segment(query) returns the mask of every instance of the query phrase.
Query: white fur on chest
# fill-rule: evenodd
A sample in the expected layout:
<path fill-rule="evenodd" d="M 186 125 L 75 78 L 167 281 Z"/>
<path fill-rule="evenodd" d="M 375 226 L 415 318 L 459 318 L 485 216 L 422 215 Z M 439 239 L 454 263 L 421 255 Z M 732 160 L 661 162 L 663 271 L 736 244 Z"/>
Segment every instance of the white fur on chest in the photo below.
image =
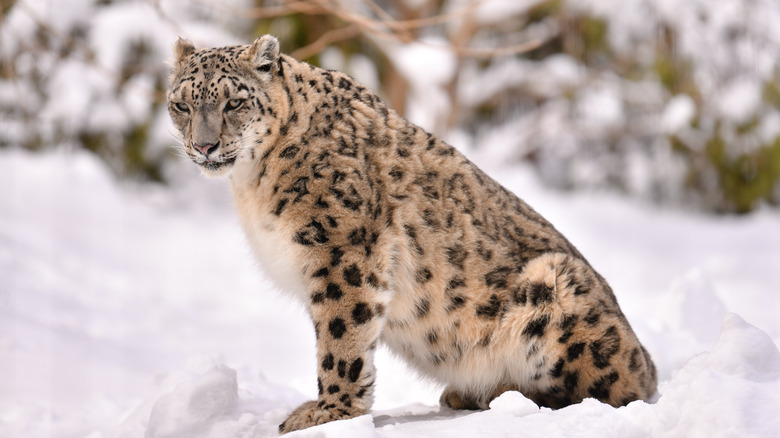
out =
<path fill-rule="evenodd" d="M 234 190 L 237 212 L 246 236 L 255 257 L 261 269 L 268 278 L 272 280 L 280 290 L 308 303 L 308 296 L 302 270 L 303 265 L 300 256 L 300 249 L 293 241 L 289 232 L 283 228 L 284 224 L 276 217 L 270 213 L 263 213 L 263 208 L 257 204 L 253 196 Z"/>

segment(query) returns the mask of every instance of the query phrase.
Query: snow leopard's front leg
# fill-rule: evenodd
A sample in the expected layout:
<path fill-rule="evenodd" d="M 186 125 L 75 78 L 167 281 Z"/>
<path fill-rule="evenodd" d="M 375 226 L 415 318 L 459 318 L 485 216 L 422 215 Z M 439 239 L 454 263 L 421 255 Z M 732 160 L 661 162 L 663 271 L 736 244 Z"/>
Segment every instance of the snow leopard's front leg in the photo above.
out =
<path fill-rule="evenodd" d="M 352 418 L 369 412 L 373 399 L 373 386 L 375 377 L 373 356 L 380 333 L 385 313 L 381 298 L 387 292 L 378 291 L 377 268 L 371 264 L 365 244 L 355 245 L 355 238 L 339 239 L 338 235 L 330 234 L 327 244 L 319 244 L 314 240 L 303 241 L 305 245 L 311 242 L 309 254 L 314 256 L 305 273 L 308 279 L 309 303 L 308 307 L 315 326 L 317 344 L 318 400 L 305 403 L 292 412 L 286 421 L 279 425 L 280 434 L 336 420 Z"/>

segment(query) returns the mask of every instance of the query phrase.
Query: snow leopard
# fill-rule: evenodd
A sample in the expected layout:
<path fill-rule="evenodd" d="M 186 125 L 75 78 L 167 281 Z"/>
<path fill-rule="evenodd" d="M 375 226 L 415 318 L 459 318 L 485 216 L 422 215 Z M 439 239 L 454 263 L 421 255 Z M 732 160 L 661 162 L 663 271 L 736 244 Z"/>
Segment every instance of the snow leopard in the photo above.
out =
<path fill-rule="evenodd" d="M 167 96 L 170 116 L 181 137 L 181 148 L 206 176 L 228 179 L 240 222 L 258 263 L 280 288 L 300 300 L 314 323 L 318 398 L 300 405 L 279 427 L 280 434 L 370 412 L 375 384 L 374 354 L 380 342 L 409 363 L 416 371 L 442 385 L 441 405 L 455 409 L 488 409 L 490 401 L 505 391 L 517 391 L 541 406 L 560 408 L 591 397 L 616 407 L 654 396 L 657 380 L 655 366 L 626 319 L 608 283 L 561 233 L 526 203 L 486 174 L 455 148 L 400 116 L 372 91 L 345 73 L 319 68 L 281 53 L 278 38 L 264 34 L 251 44 L 199 49 L 187 40 L 177 40 Z"/>

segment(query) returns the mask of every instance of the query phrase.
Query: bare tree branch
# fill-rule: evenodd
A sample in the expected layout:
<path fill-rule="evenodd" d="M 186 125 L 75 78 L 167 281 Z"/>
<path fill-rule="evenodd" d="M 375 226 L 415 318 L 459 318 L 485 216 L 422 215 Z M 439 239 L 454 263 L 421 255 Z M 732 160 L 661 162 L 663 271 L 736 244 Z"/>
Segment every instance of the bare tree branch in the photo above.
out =
<path fill-rule="evenodd" d="M 318 53 L 330 44 L 359 36 L 361 33 L 385 40 L 408 43 L 414 40 L 413 30 L 448 23 L 471 15 L 484 0 L 477 0 L 453 12 L 428 17 L 405 20 L 397 20 L 372 0 L 361 0 L 379 19 L 372 18 L 353 11 L 335 0 L 285 0 L 277 6 L 265 6 L 246 9 L 236 9 L 230 12 L 245 18 L 272 18 L 297 13 L 312 15 L 331 15 L 345 22 L 349 26 L 328 32 L 313 43 L 294 52 L 295 56 L 309 57 Z M 543 43 L 539 40 L 534 40 L 508 47 L 492 48 L 477 48 L 455 45 L 447 48 L 464 57 L 485 58 L 523 53 L 535 49 Z"/>
<path fill-rule="evenodd" d="M 348 26 L 332 30 L 327 32 L 314 42 L 308 45 L 295 50 L 290 55 L 298 59 L 305 59 L 320 53 L 329 45 L 338 42 L 359 36 L 362 31 L 360 27 L 354 24 L 347 25 Z"/>

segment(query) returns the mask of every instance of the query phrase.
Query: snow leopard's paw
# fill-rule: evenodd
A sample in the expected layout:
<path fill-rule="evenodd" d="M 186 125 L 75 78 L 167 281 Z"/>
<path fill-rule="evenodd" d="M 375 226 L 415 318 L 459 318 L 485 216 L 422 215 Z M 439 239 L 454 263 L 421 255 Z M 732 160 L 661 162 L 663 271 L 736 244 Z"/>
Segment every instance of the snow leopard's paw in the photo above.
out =
<path fill-rule="evenodd" d="M 297 430 L 303 429 L 328 422 L 338 420 L 352 418 L 364 414 L 354 409 L 346 409 L 325 404 L 324 401 L 310 401 L 304 403 L 292 412 L 284 422 L 279 425 L 279 434 L 285 434 Z"/>

